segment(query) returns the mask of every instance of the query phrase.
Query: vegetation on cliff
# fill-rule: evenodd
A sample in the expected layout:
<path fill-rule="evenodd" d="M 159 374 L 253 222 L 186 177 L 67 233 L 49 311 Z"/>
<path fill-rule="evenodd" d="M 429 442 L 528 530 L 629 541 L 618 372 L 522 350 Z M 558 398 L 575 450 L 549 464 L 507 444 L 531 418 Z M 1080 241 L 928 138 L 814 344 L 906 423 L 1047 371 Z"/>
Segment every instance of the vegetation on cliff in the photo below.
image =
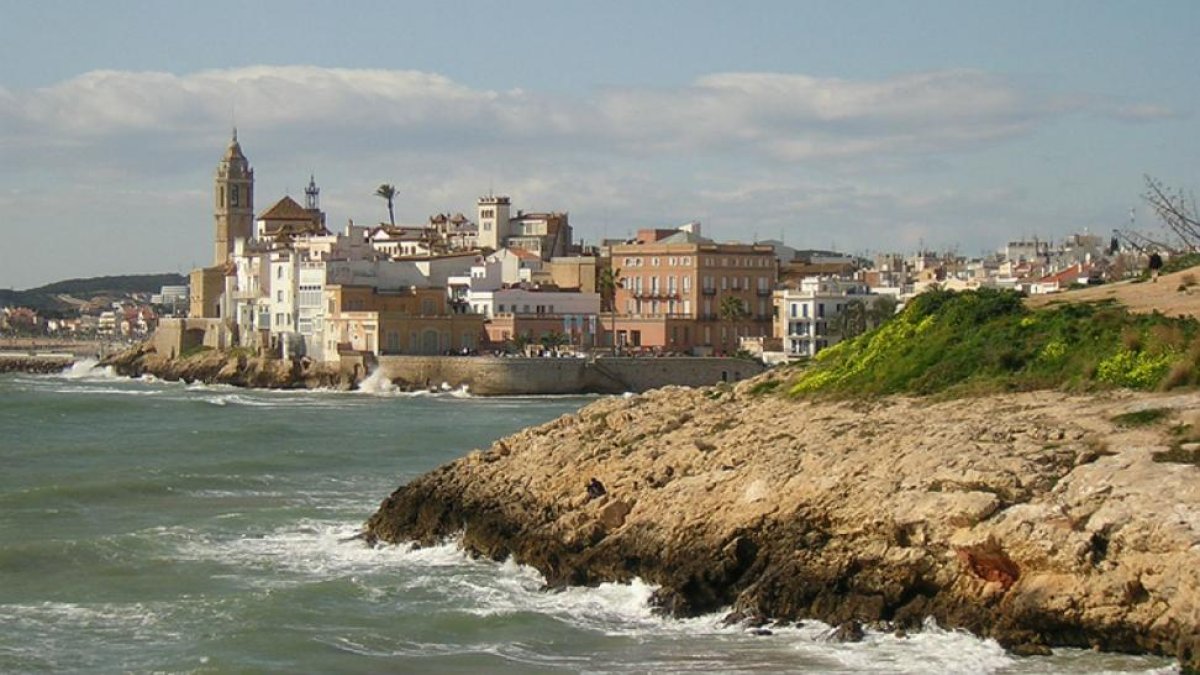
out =
<path fill-rule="evenodd" d="M 1019 292 L 983 289 L 968 292 L 932 291 L 916 296 L 896 318 L 874 331 L 821 352 L 791 386 L 791 394 L 874 395 L 890 394 L 981 393 L 1057 388 L 1076 390 L 1121 387 L 1146 390 L 1163 389 L 1200 383 L 1200 323 L 1194 319 L 1167 317 L 1157 313 L 1134 314 L 1112 303 L 1075 303 L 1035 310 L 1027 308 Z"/>

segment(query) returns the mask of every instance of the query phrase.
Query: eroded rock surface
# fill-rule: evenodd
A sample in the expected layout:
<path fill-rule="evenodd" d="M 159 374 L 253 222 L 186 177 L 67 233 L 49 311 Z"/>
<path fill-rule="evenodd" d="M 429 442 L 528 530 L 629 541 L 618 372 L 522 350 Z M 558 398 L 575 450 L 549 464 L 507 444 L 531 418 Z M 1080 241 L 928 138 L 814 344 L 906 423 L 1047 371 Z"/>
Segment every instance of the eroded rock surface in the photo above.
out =
<path fill-rule="evenodd" d="M 288 359 L 268 358 L 215 350 L 203 352 L 186 358 L 170 358 L 160 355 L 146 345 L 140 345 L 105 359 L 102 365 L 111 365 L 119 374 L 134 377 L 149 374 L 168 381 L 202 382 L 208 384 L 226 384 L 243 387 L 282 389 L 315 388 L 334 388 L 347 389 L 353 386 L 353 375 L 338 368 L 304 359 Z"/>
<path fill-rule="evenodd" d="M 731 606 L 736 612 L 788 620 L 815 618 L 832 624 L 881 621 L 912 628 L 930 615 L 946 626 L 963 627 L 1029 654 L 1053 645 L 1174 655 L 1191 668 L 1200 663 L 1200 468 L 1193 463 L 1156 461 L 1155 455 L 1179 446 L 1200 412 L 1200 394 L 1158 395 L 1116 393 L 1085 397 L 1046 392 L 940 402 L 898 398 L 872 402 L 801 402 L 751 394 L 756 379 L 730 390 L 669 388 L 634 397 L 604 399 L 550 423 L 515 434 L 403 486 L 386 499 L 366 527 L 369 541 L 431 543 L 457 535 L 468 552 L 497 559 L 509 556 L 539 569 L 553 586 L 641 578 L 662 586 L 656 598 L 665 611 L 685 616 Z M 1168 408 L 1162 419 L 1145 426 L 1121 427 L 1113 418 L 1128 411 Z"/>

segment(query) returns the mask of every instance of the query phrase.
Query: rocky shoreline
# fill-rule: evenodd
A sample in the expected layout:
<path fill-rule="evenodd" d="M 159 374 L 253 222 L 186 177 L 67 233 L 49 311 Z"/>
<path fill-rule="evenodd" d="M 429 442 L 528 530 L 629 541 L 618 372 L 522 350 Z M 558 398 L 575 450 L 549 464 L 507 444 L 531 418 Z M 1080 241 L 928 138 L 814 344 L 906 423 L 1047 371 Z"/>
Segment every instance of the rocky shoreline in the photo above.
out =
<path fill-rule="evenodd" d="M 314 362 L 306 359 L 284 359 L 249 355 L 239 352 L 214 350 L 206 351 L 183 358 L 171 358 L 159 354 L 146 343 L 102 359 L 101 365 L 112 366 L 117 374 L 136 378 L 148 374 L 167 381 L 201 382 L 207 384 L 225 384 L 242 387 L 281 389 L 323 388 L 350 389 L 355 385 L 354 374 L 338 367 Z"/>
<path fill-rule="evenodd" d="M 13 372 L 40 374 L 50 374 L 59 373 L 68 368 L 75 362 L 75 356 L 68 354 L 32 354 L 0 353 L 0 373 Z"/>
<path fill-rule="evenodd" d="M 735 385 L 699 389 L 667 388 L 636 396 L 603 399 L 556 421 L 517 433 L 400 487 L 366 523 L 367 541 L 430 544 L 457 536 L 468 553 L 498 559 L 510 557 L 541 570 L 552 587 L 641 578 L 660 587 L 655 600 L 666 613 L 683 616 L 732 608 L 731 620 L 762 622 L 816 619 L 838 625 L 850 640 L 861 622 L 912 631 L 926 618 L 996 639 L 1017 653 L 1040 653 L 1056 645 L 1174 656 L 1188 670 L 1200 665 L 1200 430 L 1200 393 L 1173 395 L 1118 392 L 1087 396 L 1042 392 L 942 401 L 898 398 L 869 401 L 792 401 L 769 392 L 780 385 L 768 374 Z"/>

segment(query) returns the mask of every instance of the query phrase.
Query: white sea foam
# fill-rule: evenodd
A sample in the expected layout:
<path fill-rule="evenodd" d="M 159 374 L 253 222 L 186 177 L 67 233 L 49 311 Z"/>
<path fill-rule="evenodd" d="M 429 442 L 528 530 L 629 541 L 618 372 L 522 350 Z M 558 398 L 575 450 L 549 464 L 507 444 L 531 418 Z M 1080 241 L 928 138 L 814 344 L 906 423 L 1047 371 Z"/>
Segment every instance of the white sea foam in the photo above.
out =
<path fill-rule="evenodd" d="M 683 621 L 657 616 L 649 604 L 655 587 L 638 579 L 626 584 L 608 583 L 592 588 L 574 587 L 559 591 L 544 591 L 544 579 L 536 570 L 510 561 L 500 564 L 468 558 L 455 543 L 419 548 L 404 546 L 369 547 L 354 538 L 360 531 L 356 522 L 305 519 L 263 534 L 224 540 L 191 536 L 178 538 L 181 557 L 216 561 L 258 573 L 238 575 L 245 580 L 257 576 L 256 586 L 277 587 L 340 579 L 352 580 L 372 602 L 395 602 L 395 598 L 433 598 L 437 607 L 485 618 L 534 613 L 557 620 L 573 629 L 634 640 L 637 645 L 665 641 L 684 650 L 662 662 L 666 670 L 726 670 L 745 657 L 750 668 L 787 669 L 796 664 L 819 664 L 809 669 L 845 672 L 950 673 L 1028 673 L 1093 672 L 1098 656 L 1087 652 L 1075 660 L 1071 653 L 1022 660 L 1008 655 L 997 643 L 959 631 L 941 629 L 932 621 L 905 637 L 869 630 L 861 643 L 831 642 L 832 627 L 817 621 L 804 621 L 799 626 L 771 628 L 771 636 L 755 636 L 743 626 L 724 624 L 724 611 Z M 344 651 L 365 655 L 432 656 L 440 654 L 489 653 L 515 663 L 569 666 L 571 654 L 543 654 L 516 644 L 412 644 L 387 639 L 367 642 L 345 635 L 327 638 L 327 644 Z M 1103 664 L 1112 671 L 1164 674 L 1177 671 L 1160 660 L 1116 656 Z M 643 670 L 647 663 L 630 663 Z"/>
<path fill-rule="evenodd" d="M 375 368 L 363 381 L 359 383 L 357 390 L 363 394 L 376 395 L 396 395 L 400 390 L 390 379 L 386 377 L 381 369 Z"/>
<path fill-rule="evenodd" d="M 93 358 L 86 358 L 74 362 L 71 366 L 59 375 L 63 378 L 71 380 L 103 380 L 126 379 L 116 374 L 113 366 L 100 366 L 98 360 Z"/>
<path fill-rule="evenodd" d="M 100 386 L 93 385 L 69 385 L 57 387 L 53 389 L 54 393 L 63 394 L 93 394 L 114 395 L 137 396 L 152 396 L 160 394 L 160 391 L 154 390 Z"/>

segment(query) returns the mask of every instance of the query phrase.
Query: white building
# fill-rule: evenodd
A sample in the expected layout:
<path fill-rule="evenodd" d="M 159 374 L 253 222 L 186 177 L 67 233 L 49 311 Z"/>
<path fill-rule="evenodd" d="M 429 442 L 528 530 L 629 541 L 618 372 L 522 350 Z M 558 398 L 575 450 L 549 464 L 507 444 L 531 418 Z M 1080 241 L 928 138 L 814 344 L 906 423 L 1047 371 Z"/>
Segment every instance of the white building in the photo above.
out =
<path fill-rule="evenodd" d="M 779 312 L 776 321 L 776 334 L 782 338 L 784 351 L 790 358 L 811 357 L 821 350 L 839 342 L 841 337 L 836 320 L 850 302 L 861 301 L 870 307 L 880 296 L 871 292 L 867 285 L 859 281 L 817 277 L 809 277 L 801 280 L 800 288 L 776 291 Z"/>
<path fill-rule="evenodd" d="M 542 291 L 520 288 L 505 288 L 497 290 L 472 291 L 468 294 L 467 301 L 473 313 L 483 314 L 489 319 L 495 318 L 497 314 L 513 314 L 525 316 L 548 315 L 597 315 L 600 309 L 600 293 L 561 292 L 557 291 Z"/>

